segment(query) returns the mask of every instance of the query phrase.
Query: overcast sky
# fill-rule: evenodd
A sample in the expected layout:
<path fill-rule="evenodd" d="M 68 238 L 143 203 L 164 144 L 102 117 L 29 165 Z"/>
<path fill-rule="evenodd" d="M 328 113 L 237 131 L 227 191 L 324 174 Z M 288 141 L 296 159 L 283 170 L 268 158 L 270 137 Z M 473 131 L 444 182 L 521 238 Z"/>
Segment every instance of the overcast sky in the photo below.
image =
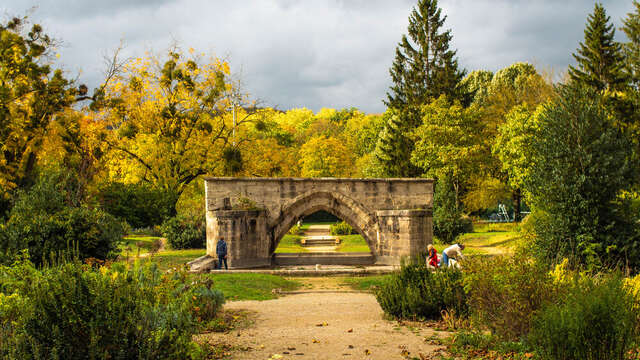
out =
<path fill-rule="evenodd" d="M 245 90 L 265 104 L 284 110 L 299 107 L 306 107 L 316 111 L 323 107 L 341 108 L 354 106 L 366 112 L 384 112 L 383 99 L 390 83 L 388 69 L 392 62 L 396 45 L 407 28 L 409 12 L 416 1 L 396 0 L 147 0 L 2 0 L 0 11 L 4 18 L 30 13 L 31 21 L 42 24 L 47 33 L 64 42 L 60 60 L 71 78 L 77 76 L 91 88 L 99 84 L 103 69 L 102 56 L 117 47 L 121 39 L 126 42 L 126 56 L 142 56 L 146 50 L 160 51 L 166 49 L 175 39 L 185 49 L 191 48 L 229 59 L 233 71 L 241 74 Z M 518 61 L 529 61 L 540 68 L 563 72 L 573 61 L 572 55 L 582 38 L 587 15 L 593 11 L 594 1 L 584 0 L 441 0 L 439 4 L 448 18 L 445 26 L 453 31 L 453 47 L 457 48 L 460 64 L 469 71 L 479 69 L 496 70 Z M 603 0 L 603 4 L 618 30 L 627 12 L 632 11 L 632 0 Z M 617 30 L 617 39 L 624 40 L 622 32 Z"/>

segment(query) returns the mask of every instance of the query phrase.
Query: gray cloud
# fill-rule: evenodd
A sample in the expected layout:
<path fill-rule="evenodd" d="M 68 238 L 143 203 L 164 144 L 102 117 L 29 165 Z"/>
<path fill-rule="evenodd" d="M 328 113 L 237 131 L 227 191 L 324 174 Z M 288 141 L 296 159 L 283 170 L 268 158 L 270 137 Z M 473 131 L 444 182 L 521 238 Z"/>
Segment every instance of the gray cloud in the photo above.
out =
<path fill-rule="evenodd" d="M 355 0 L 298 1 L 290 0 L 237 1 L 177 0 L 44 1 L 5 0 L 0 12 L 10 16 L 23 14 L 33 5 L 39 6 L 31 16 L 32 21 L 41 23 L 50 34 L 64 41 L 65 46 L 60 50 L 64 68 L 73 76 L 80 71 L 80 79 L 92 86 L 99 84 L 103 68 L 102 55 L 114 49 L 122 38 L 127 43 L 126 56 L 142 56 L 145 50 L 163 51 L 176 39 L 181 45 L 230 59 L 233 71 L 240 72 L 247 91 L 267 104 L 284 109 L 305 106 L 316 111 L 323 107 L 341 108 L 354 106 L 368 112 L 384 111 L 382 101 L 390 83 L 388 69 L 393 59 L 395 46 L 406 29 L 408 15 L 415 1 Z M 559 1 L 555 0 L 441 0 L 440 5 L 448 17 L 446 26 L 452 29 L 460 64 L 469 70 L 480 69 L 496 70 L 517 61 L 530 61 L 540 67 L 563 71 L 573 62 L 572 54 L 582 39 L 587 15 L 593 10 L 593 2 L 584 0 Z M 602 1 L 617 28 L 621 27 L 621 19 L 632 10 L 632 0 Z M 619 41 L 625 39 L 618 30 Z"/>

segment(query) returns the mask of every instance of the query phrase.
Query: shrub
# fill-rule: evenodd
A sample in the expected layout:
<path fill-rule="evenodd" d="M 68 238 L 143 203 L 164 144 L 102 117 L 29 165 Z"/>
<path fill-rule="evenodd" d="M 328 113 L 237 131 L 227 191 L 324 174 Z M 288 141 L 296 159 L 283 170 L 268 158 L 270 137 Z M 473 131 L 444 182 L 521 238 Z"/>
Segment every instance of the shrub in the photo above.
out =
<path fill-rule="evenodd" d="M 192 306 L 192 315 L 199 321 L 208 321 L 214 319 L 225 301 L 224 295 L 220 290 L 214 289 L 209 286 L 203 285 L 198 285 L 191 290 L 189 294 Z"/>
<path fill-rule="evenodd" d="M 633 296 L 625 286 L 621 277 L 617 275 L 607 275 L 599 279 L 595 279 L 588 277 L 576 278 L 567 296 L 557 303 L 546 306 L 534 320 L 530 340 L 536 347 L 539 355 L 544 359 L 625 359 L 625 354 L 631 347 L 637 335 L 635 327 L 638 315 L 633 308 Z"/>
<path fill-rule="evenodd" d="M 116 182 L 111 182 L 101 185 L 99 200 L 103 209 L 115 217 L 125 220 L 134 228 L 145 228 L 160 224 L 165 220 L 175 214 L 175 205 L 177 196 L 162 189 L 158 189 L 144 184 L 127 184 Z"/>
<path fill-rule="evenodd" d="M 166 220 L 162 225 L 162 233 L 163 235 L 172 249 L 202 248 L 205 247 L 206 237 L 206 228 L 204 219 L 178 215 L 178 216 Z"/>
<path fill-rule="evenodd" d="M 376 297 L 378 302 L 385 313 L 397 318 L 439 319 L 442 310 L 452 310 L 459 315 L 467 315 L 466 297 L 463 287 L 462 274 L 459 270 L 446 268 L 433 272 L 423 264 L 402 265 L 400 272 L 394 274 L 377 290 Z"/>
<path fill-rule="evenodd" d="M 288 233 L 292 235 L 303 235 L 304 233 L 300 226 L 296 225 L 294 225 L 289 229 Z"/>
<path fill-rule="evenodd" d="M 465 261 L 464 268 L 466 275 L 464 280 L 467 293 L 470 312 L 475 324 L 489 329 L 494 334 L 504 341 L 517 341 L 528 333 L 533 316 L 545 303 L 551 301 L 554 295 L 554 288 L 552 279 L 545 267 L 535 262 L 524 253 L 519 252 L 512 256 L 498 256 L 491 258 L 471 258 Z"/>
<path fill-rule="evenodd" d="M 353 228 L 349 224 L 344 221 L 341 222 L 336 224 L 332 224 L 330 227 L 330 234 L 333 235 L 351 235 L 353 232 Z"/>
<path fill-rule="evenodd" d="M 160 237 L 164 235 L 162 233 L 162 229 L 161 225 L 154 225 L 156 226 L 141 228 L 134 229 L 129 233 L 126 234 L 139 235 L 149 236 L 156 237 Z"/>
<path fill-rule="evenodd" d="M 1 295 L 0 318 L 3 325 L 0 329 L 0 357 L 18 359 L 41 358 L 76 359 L 108 358 L 113 359 L 180 359 L 191 358 L 198 355 L 199 349 L 192 339 L 196 326 L 191 315 L 190 306 L 193 300 L 189 297 L 193 292 L 183 293 L 177 285 L 182 280 L 174 274 L 161 274 L 155 266 L 127 268 L 123 266 L 97 269 L 75 263 L 66 263 L 37 271 L 30 263 L 23 263 L 11 268 L 0 268 L 0 279 L 3 285 Z"/>
<path fill-rule="evenodd" d="M 635 314 L 640 314 L 640 275 L 636 275 L 635 277 L 626 279 L 624 284 L 633 297 L 634 301 L 633 306 L 633 310 Z M 639 315 L 637 321 L 636 326 L 636 330 L 640 335 L 640 317 Z"/>
<path fill-rule="evenodd" d="M 462 233 L 470 233 L 474 231 L 473 222 L 473 220 L 468 216 L 465 215 L 461 217 L 460 221 L 461 225 Z"/>
<path fill-rule="evenodd" d="M 464 356 L 469 354 L 469 349 L 473 349 L 475 353 L 492 352 L 494 356 L 488 358 L 505 359 L 526 359 L 531 357 L 525 354 L 531 349 L 528 345 L 521 342 L 505 342 L 493 334 L 482 332 L 463 330 L 454 334 L 452 338 L 450 350 L 453 354 L 459 354 Z M 522 357 L 512 356 L 518 353 L 522 354 Z M 497 356 L 503 354 L 507 356 Z"/>
<path fill-rule="evenodd" d="M 28 250 L 30 258 L 35 264 L 40 265 L 53 254 L 71 253 L 82 258 L 94 257 L 100 259 L 106 259 L 114 256 L 117 250 L 117 244 L 123 236 L 122 225 L 117 219 L 101 210 L 84 207 L 76 207 L 67 205 L 65 201 L 65 192 L 61 184 L 54 179 L 43 177 L 28 191 L 19 193 L 15 204 L 9 214 L 9 218 L 2 231 L 4 239 L 0 242 L 0 259 L 4 264 L 11 263 L 22 250 Z"/>
<path fill-rule="evenodd" d="M 636 301 L 640 301 L 640 275 L 636 275 L 635 277 L 626 279 L 625 281 L 625 285 L 631 293 Z M 640 310 L 640 303 L 636 303 L 635 305 L 636 309 Z"/>

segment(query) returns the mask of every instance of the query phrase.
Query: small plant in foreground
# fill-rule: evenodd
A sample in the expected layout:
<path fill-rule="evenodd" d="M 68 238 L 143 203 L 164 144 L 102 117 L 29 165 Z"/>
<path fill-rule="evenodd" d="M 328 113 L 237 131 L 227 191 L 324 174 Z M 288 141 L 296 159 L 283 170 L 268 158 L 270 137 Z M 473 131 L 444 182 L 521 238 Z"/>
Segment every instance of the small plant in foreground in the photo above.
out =
<path fill-rule="evenodd" d="M 546 303 L 551 301 L 555 293 L 552 279 L 546 267 L 539 265 L 524 253 L 519 252 L 512 256 L 500 256 L 492 258 L 482 258 L 470 259 L 464 263 L 465 277 L 465 289 L 468 295 L 468 301 L 473 322 L 481 328 L 487 328 L 503 341 L 518 341 L 529 332 L 532 316 Z"/>
<path fill-rule="evenodd" d="M 201 300 L 207 296 L 196 297 L 200 292 L 198 285 L 190 291 L 182 292 L 179 286 L 186 278 L 180 274 L 161 274 L 154 265 L 142 267 L 136 265 L 132 268 L 118 263 L 109 268 L 68 262 L 37 270 L 30 262 L 23 262 L 10 267 L 0 267 L 0 323 L 0 358 L 17 359 L 55 358 L 62 359 L 187 359 L 202 356 L 201 348 L 191 339 L 197 330 L 191 311 L 194 300 Z"/>
<path fill-rule="evenodd" d="M 580 277 L 576 276 L 573 284 L 565 299 L 546 307 L 535 317 L 529 341 L 536 346 L 538 354 L 544 359 L 564 359 L 623 360 L 638 340 L 637 325 L 638 315 L 633 309 L 634 299 L 628 288 L 624 286 L 624 281 L 620 275 L 605 275 L 600 278 Z"/>
<path fill-rule="evenodd" d="M 393 274 L 388 280 L 383 283 L 376 293 L 377 300 L 384 312 L 394 317 L 399 318 L 439 319 L 443 310 L 453 311 L 460 316 L 465 316 L 467 312 L 466 296 L 463 287 L 462 272 L 455 269 L 443 269 L 433 272 L 423 264 L 403 265 L 399 273 Z"/>

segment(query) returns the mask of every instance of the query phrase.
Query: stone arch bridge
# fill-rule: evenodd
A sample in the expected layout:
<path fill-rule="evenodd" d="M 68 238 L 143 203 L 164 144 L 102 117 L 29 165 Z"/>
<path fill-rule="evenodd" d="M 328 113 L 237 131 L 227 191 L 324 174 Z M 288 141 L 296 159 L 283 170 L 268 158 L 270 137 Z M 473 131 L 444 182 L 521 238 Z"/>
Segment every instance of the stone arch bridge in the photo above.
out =
<path fill-rule="evenodd" d="M 402 257 L 413 256 L 426 251 L 426 246 L 432 242 L 432 217 L 433 181 L 426 179 L 362 179 L 340 178 L 217 178 L 205 178 L 207 237 L 207 255 L 214 257 L 217 240 L 223 236 L 228 244 L 228 263 L 230 268 L 243 268 L 271 266 L 274 252 L 280 240 L 298 220 L 319 210 L 323 210 L 333 214 L 350 224 L 365 240 L 370 248 L 376 264 L 398 265 Z"/>

